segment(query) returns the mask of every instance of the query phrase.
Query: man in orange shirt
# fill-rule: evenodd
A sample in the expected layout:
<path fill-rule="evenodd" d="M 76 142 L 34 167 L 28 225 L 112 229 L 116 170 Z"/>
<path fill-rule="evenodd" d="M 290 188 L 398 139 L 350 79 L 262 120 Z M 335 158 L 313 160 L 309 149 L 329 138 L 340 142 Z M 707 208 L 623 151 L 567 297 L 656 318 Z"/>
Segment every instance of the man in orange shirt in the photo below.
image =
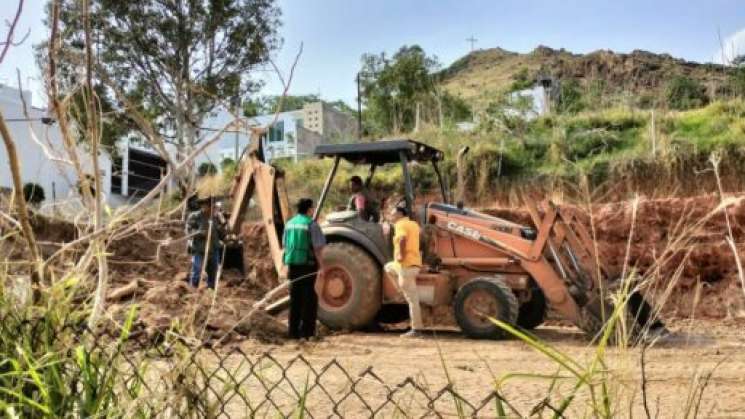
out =
<path fill-rule="evenodd" d="M 408 337 L 423 337 L 421 331 L 423 327 L 421 312 L 416 282 L 416 278 L 420 270 L 422 263 L 419 240 L 420 234 L 420 229 L 417 223 L 408 218 L 407 208 L 398 206 L 391 211 L 391 218 L 395 229 L 393 242 L 394 248 L 394 260 L 385 265 L 385 269 L 388 274 L 398 278 L 398 285 L 408 303 L 411 321 L 411 330 L 401 336 Z"/>

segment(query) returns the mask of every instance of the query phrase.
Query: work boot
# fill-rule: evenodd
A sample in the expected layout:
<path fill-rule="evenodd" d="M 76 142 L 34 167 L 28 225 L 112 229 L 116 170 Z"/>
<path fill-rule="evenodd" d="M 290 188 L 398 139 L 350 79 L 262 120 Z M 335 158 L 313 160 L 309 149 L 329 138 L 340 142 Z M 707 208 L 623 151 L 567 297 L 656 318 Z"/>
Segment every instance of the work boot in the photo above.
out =
<path fill-rule="evenodd" d="M 411 330 L 401 335 L 400 336 L 400 337 L 405 338 L 424 338 L 425 336 L 423 333 L 417 330 L 413 329 L 411 329 Z"/>

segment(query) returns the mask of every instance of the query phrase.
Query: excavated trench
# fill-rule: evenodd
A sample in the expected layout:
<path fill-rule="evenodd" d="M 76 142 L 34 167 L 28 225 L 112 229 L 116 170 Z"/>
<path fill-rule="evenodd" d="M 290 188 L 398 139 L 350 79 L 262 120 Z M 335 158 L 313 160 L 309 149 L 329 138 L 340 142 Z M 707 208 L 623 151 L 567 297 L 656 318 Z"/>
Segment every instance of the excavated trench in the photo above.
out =
<path fill-rule="evenodd" d="M 713 319 L 745 316 L 745 298 L 736 260 L 745 261 L 745 195 L 727 196 L 734 202 L 725 209 L 717 209 L 721 201 L 715 194 L 696 197 L 640 200 L 634 213 L 634 204 L 629 201 L 592 206 L 592 222 L 588 215 L 583 222 L 590 228 L 593 224 L 601 262 L 613 278 L 625 272 L 634 272 L 640 277 L 649 278 L 648 295 L 663 306 L 663 312 L 670 317 L 691 317 Z M 529 213 L 520 209 L 488 209 L 487 213 L 531 225 Z M 732 245 L 727 241 L 731 234 Z M 669 286 L 669 296 L 664 295 Z"/>
<path fill-rule="evenodd" d="M 648 293 L 655 300 L 664 300 L 664 317 L 672 317 L 716 319 L 745 316 L 745 299 L 738 274 L 737 261 L 728 240 L 730 230 L 740 260 L 745 259 L 745 205 L 740 199 L 724 211 L 714 211 L 720 201 L 716 195 L 639 201 L 635 218 L 632 203 L 627 201 L 594 206 L 592 220 L 588 215 L 584 221 L 594 227 L 602 262 L 611 275 L 619 275 L 625 269 L 652 278 L 652 286 Z M 112 319 L 123 319 L 132 303 L 139 306 L 138 328 L 145 333 L 153 335 L 169 330 L 224 343 L 251 337 L 266 342 L 280 342 L 284 335 L 284 328 L 279 320 L 252 309 L 255 302 L 278 284 L 263 226 L 256 224 L 245 224 L 242 232 L 243 254 L 228 254 L 229 266 L 243 265 L 243 274 L 237 269 L 224 269 L 216 295 L 205 289 L 194 290 L 187 282 L 189 263 L 182 227 L 176 220 L 159 227 L 141 230 L 111 242 L 108 249 L 111 283 L 108 295 L 108 309 Z M 39 219 L 35 224 L 39 240 L 52 250 L 57 247 L 53 243 L 75 239 L 75 229 L 68 224 Z M 523 209 L 490 208 L 484 212 L 530 226 L 529 214 Z M 16 246 L 12 256 L 19 257 L 25 253 Z M 662 295 L 669 285 L 669 296 Z M 745 194 L 734 198 L 745 199 Z"/>

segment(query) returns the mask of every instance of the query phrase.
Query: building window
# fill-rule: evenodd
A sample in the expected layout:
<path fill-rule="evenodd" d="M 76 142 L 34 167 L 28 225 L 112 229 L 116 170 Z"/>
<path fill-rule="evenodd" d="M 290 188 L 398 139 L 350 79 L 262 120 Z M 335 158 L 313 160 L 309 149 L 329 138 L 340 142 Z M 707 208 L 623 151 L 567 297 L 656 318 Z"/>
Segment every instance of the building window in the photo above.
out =
<path fill-rule="evenodd" d="M 270 128 L 268 134 L 268 138 L 269 142 L 278 142 L 284 140 L 284 121 L 278 121 Z"/>

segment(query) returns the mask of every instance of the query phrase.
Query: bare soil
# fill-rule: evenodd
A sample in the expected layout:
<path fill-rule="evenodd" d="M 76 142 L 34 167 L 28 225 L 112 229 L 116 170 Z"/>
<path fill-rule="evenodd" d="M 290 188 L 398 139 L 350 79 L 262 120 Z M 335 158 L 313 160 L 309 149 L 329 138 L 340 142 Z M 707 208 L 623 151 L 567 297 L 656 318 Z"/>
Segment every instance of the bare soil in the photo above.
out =
<path fill-rule="evenodd" d="M 721 199 L 714 194 L 686 198 L 644 199 L 639 201 L 635 216 L 631 201 L 592 206 L 592 220 L 586 216 L 584 221 L 590 231 L 594 230 L 601 261 L 611 277 L 620 276 L 624 270 L 637 273 L 641 277 L 652 277 L 654 282 L 648 291 L 652 299 L 665 300 L 664 311 L 668 318 L 687 317 L 719 319 L 745 316 L 745 299 L 740 281 L 735 254 L 727 241 L 730 231 L 740 262 L 745 260 L 745 194 L 725 197 L 734 201 L 725 211 L 716 211 Z M 533 225 L 527 210 L 495 208 L 485 210 L 490 214 L 528 225 Z M 670 297 L 661 297 L 668 286 L 672 287 Z"/>
<path fill-rule="evenodd" d="M 316 343 L 289 344 L 269 347 L 247 340 L 240 347 L 246 353 L 263 353 L 268 350 L 279 362 L 286 363 L 301 354 L 317 372 L 336 360 L 353 378 L 370 366 L 377 376 L 392 388 L 409 378 L 433 395 L 451 382 L 459 395 L 476 405 L 490 393 L 498 380 L 510 374 L 553 374 L 557 372 L 557 364 L 544 355 L 516 340 L 494 341 L 476 341 L 464 338 L 452 331 L 442 330 L 424 339 L 399 338 L 401 330 L 375 334 L 357 333 L 331 335 Z M 741 372 L 745 365 L 745 335 L 742 321 L 699 320 L 691 322 L 677 320 L 669 324 L 676 332 L 673 338 L 647 350 L 645 357 L 648 407 L 653 417 L 668 418 L 683 417 L 690 393 L 702 385 L 707 374 L 712 374 L 704 388 L 698 416 L 726 418 L 745 417 L 745 378 Z M 610 348 L 605 358 L 608 363 L 615 416 L 645 417 L 641 388 L 640 349 Z M 506 399 L 525 417 L 549 394 L 549 380 L 513 376 L 504 382 L 501 390 Z M 545 326 L 536 330 L 536 335 L 550 345 L 584 365 L 589 365 L 595 350 L 577 330 L 571 327 Z M 321 382 L 339 399 L 349 388 L 348 379 L 339 372 L 326 375 Z M 588 394 L 579 395 L 565 417 L 584 417 Z M 560 379 L 551 399 L 557 407 L 560 395 L 567 396 L 576 381 Z M 369 383 L 369 388 L 360 385 L 360 390 L 371 404 L 380 403 L 386 398 L 377 392 L 380 388 Z M 329 401 L 317 392 L 311 394 L 306 403 L 315 410 L 330 410 Z M 351 417 L 364 411 L 354 398 L 342 411 Z M 409 415 L 417 416 L 427 400 L 419 400 L 410 405 Z M 443 414 L 456 413 L 452 403 L 437 404 Z M 294 378 L 301 388 L 305 378 L 299 368 Z M 415 393 L 409 385 L 403 387 L 402 393 L 416 399 Z M 547 407 L 542 414 L 552 416 Z"/>
<path fill-rule="evenodd" d="M 108 309 L 112 318 L 120 321 L 132 303 L 141 307 L 137 328 L 151 335 L 169 330 L 238 347 L 246 353 L 270 353 L 280 361 L 289 360 L 301 354 L 316 368 L 322 368 L 335 359 L 353 375 L 370 366 L 381 379 L 393 386 L 409 377 L 425 388 L 438 390 L 447 384 L 446 371 L 458 392 L 471 402 L 483 399 L 493 387 L 496 379 L 510 373 L 552 374 L 558 369 L 552 360 L 517 341 L 475 341 L 462 338 L 454 329 L 435 327 L 438 332 L 424 340 L 409 340 L 398 337 L 403 328 L 379 333 L 341 333 L 324 331 L 322 342 L 301 344 L 285 341 L 283 320 L 252 312 L 253 303 L 279 282 L 271 264 L 263 227 L 249 224 L 243 229 L 245 275 L 228 269 L 224 272 L 216 295 L 208 290 L 191 288 L 186 281 L 189 264 L 181 225 L 175 222 L 120 238 L 109 245 L 112 283 Z M 745 366 L 745 334 L 743 330 L 743 292 L 738 279 L 735 256 L 726 241 L 730 227 L 740 259 L 745 258 L 745 206 L 741 201 L 727 210 L 728 220 L 719 212 L 691 232 L 691 239 L 678 244 L 676 239 L 684 229 L 693 225 L 716 208 L 719 199 L 713 195 L 681 199 L 641 200 L 634 224 L 632 206 L 627 202 L 594 206 L 592 219 L 603 263 L 612 272 L 620 273 L 625 265 L 643 275 L 658 267 L 656 277 L 662 286 L 673 280 L 672 293 L 665 307 L 664 318 L 676 337 L 647 351 L 647 396 L 649 409 L 661 417 L 681 417 L 697 378 L 713 372 L 705 390 L 699 415 L 709 417 L 745 417 L 745 379 L 741 373 Z M 621 350 L 614 347 L 607 355 L 612 382 L 616 383 L 621 412 L 631 409 L 635 416 L 644 416 L 639 363 L 640 349 Z M 595 351 L 576 328 L 556 325 L 539 327 L 537 337 L 585 365 Z M 549 384 L 544 380 L 514 376 L 501 387 L 507 399 L 526 415 L 545 398 Z M 71 241 L 75 230 L 39 223 L 40 241 Z M 490 209 L 490 213 L 530 225 L 527 213 L 518 209 Z M 569 394 L 568 384 L 561 381 L 554 394 Z M 581 396 L 576 406 L 584 406 L 586 396 Z"/>

